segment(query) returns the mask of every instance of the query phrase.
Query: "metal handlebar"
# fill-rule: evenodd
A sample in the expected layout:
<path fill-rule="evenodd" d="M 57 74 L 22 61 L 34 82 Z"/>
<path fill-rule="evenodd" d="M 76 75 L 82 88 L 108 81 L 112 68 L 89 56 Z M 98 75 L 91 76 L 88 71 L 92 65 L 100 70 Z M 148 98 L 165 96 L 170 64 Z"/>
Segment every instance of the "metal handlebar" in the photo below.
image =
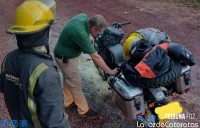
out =
<path fill-rule="evenodd" d="M 113 22 L 112 25 L 112 27 L 116 28 L 120 28 L 125 25 L 131 24 L 131 22 L 122 22 L 124 23 Z"/>

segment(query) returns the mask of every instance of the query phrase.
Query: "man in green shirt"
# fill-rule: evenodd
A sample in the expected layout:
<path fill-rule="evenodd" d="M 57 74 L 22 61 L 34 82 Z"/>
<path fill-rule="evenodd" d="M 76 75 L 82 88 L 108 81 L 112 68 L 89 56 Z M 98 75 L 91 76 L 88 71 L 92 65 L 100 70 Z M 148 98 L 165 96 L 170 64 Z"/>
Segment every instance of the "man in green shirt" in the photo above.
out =
<path fill-rule="evenodd" d="M 101 15 L 95 15 L 89 18 L 88 18 L 86 14 L 81 13 L 75 16 L 65 25 L 57 42 L 55 49 L 54 48 L 55 60 L 56 62 L 60 68 L 63 74 L 64 78 L 64 104 L 65 108 L 68 108 L 77 105 L 78 109 L 78 114 L 81 116 L 86 117 L 90 117 L 94 118 L 98 117 L 97 112 L 93 111 L 94 110 L 89 109 L 87 102 L 82 90 L 81 86 L 81 82 L 78 70 L 78 58 L 82 52 L 86 54 L 89 54 L 94 62 L 106 72 L 111 75 L 113 75 L 117 73 L 117 69 L 111 70 L 106 64 L 99 54 L 97 53 L 92 44 L 93 40 L 94 42 L 93 36 L 95 36 L 103 31 L 106 25 L 106 21 L 104 17 Z"/>

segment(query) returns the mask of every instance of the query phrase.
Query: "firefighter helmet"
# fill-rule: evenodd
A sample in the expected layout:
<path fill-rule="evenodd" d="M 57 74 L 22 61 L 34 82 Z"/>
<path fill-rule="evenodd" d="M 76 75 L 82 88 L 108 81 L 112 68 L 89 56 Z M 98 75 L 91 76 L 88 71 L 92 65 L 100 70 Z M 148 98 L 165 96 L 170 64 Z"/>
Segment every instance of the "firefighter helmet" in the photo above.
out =
<path fill-rule="evenodd" d="M 55 11 L 56 3 L 52 0 L 51 1 L 52 4 L 45 5 L 44 2 L 41 2 L 37 0 L 28 0 L 24 2 L 17 8 L 17 9 L 15 13 L 14 22 L 14 23 L 7 31 L 8 33 L 19 34 L 30 34 L 38 32 L 48 27 L 53 23 L 55 16 Z"/>

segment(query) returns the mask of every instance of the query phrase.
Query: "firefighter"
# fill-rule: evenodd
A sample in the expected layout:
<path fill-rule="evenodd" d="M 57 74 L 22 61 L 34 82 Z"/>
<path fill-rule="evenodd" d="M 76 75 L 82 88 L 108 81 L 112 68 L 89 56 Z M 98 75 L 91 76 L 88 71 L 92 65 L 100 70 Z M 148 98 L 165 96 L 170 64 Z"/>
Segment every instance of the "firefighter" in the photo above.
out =
<path fill-rule="evenodd" d="M 64 105 L 63 91 L 55 63 L 54 63 L 50 54 L 49 53 L 48 43 L 49 37 L 49 32 L 55 16 L 53 10 L 55 10 L 55 0 L 54 4 L 51 8 L 39 1 L 35 0 L 29 0 L 22 3 L 17 9 L 15 13 L 14 24 L 7 31 L 8 33 L 15 34 L 17 42 L 18 49 L 12 51 L 7 54 L 2 64 L 1 75 L 1 80 L 0 89 L 4 96 L 5 102 L 10 115 L 11 119 L 18 121 L 18 127 L 38 128 L 42 127 L 43 128 L 51 127 L 60 128 L 68 128 L 70 127 L 67 119 L 67 115 L 65 114 Z"/>

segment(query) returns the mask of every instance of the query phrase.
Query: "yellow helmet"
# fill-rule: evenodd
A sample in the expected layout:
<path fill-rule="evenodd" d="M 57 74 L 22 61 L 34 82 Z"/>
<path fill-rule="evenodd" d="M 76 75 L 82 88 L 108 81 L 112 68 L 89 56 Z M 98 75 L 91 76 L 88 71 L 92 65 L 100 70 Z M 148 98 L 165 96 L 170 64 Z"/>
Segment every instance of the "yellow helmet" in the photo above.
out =
<path fill-rule="evenodd" d="M 135 45 L 136 47 L 137 42 L 143 40 L 147 43 L 151 45 L 152 46 L 159 44 L 164 41 L 165 42 L 170 42 L 171 40 L 169 36 L 164 32 L 154 28 L 146 28 L 144 29 L 140 29 L 135 32 L 132 32 L 128 37 L 123 44 L 123 47 L 124 53 L 126 57 L 130 57 L 129 53 L 130 49 L 130 46 L 132 49 Z"/>
<path fill-rule="evenodd" d="M 140 40 L 144 39 L 143 36 L 136 32 L 131 32 L 133 33 L 129 34 L 128 38 L 124 41 L 123 46 L 123 50 L 126 57 L 129 57 L 129 53 L 130 47 L 131 46 Z"/>
<path fill-rule="evenodd" d="M 52 24 L 54 20 L 55 16 L 55 4 L 54 0 L 51 0 L 52 4 L 53 2 L 54 4 L 45 5 L 45 3 L 41 1 L 35 0 L 27 0 L 21 4 L 17 9 L 15 13 L 14 23 L 7 31 L 8 33 L 19 34 L 29 34 L 37 32 L 42 30 L 46 28 Z M 46 0 L 42 0 L 44 1 Z"/>

